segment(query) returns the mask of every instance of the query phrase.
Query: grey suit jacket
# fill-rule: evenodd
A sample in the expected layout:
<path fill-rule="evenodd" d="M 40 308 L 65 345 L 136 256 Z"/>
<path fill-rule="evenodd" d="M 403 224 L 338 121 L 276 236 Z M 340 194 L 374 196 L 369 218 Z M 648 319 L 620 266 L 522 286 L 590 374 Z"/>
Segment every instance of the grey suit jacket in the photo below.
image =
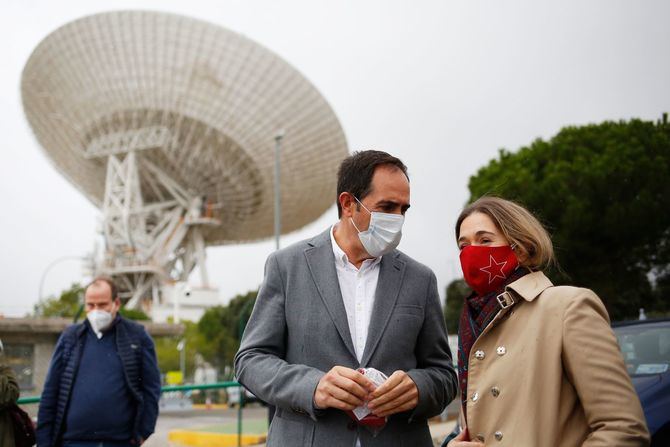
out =
<path fill-rule="evenodd" d="M 358 434 L 363 447 L 376 446 L 433 446 L 426 419 L 440 413 L 456 395 L 457 379 L 454 371 L 434 274 L 430 269 L 396 250 L 382 257 L 378 282 L 367 340 L 361 363 L 357 361 L 337 276 L 329 229 L 312 240 L 300 242 L 270 255 L 266 263 L 265 277 L 235 360 L 236 378 L 259 398 L 276 406 L 277 410 L 268 435 L 268 447 L 319 446 L 354 446 Z M 419 405 L 412 411 L 391 416 L 386 427 L 374 438 L 365 428 L 357 427 L 343 411 L 333 409 L 316 410 L 313 405 L 313 395 L 320 378 L 336 364 L 352 368 L 373 367 L 389 375 L 398 370 L 406 371 L 417 385 L 419 393 Z"/>

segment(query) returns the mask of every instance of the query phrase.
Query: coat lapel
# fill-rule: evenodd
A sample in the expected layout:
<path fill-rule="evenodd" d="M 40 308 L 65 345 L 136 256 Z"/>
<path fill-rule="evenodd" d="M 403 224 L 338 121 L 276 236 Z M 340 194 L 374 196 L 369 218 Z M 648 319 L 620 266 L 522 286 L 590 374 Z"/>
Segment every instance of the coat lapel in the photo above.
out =
<path fill-rule="evenodd" d="M 330 230 L 327 231 L 318 236 L 310 242 L 311 247 L 305 251 L 305 255 L 308 267 L 321 298 L 343 342 L 355 360 L 356 356 L 350 333 L 346 311 L 340 289 L 330 237 Z"/>
<path fill-rule="evenodd" d="M 532 301 L 546 289 L 553 286 L 550 280 L 541 271 L 537 271 L 528 274 L 508 285 L 506 289 L 512 289 L 524 299 L 527 301 Z"/>
<path fill-rule="evenodd" d="M 382 335 L 389 321 L 399 295 L 400 288 L 404 277 L 405 269 L 405 263 L 398 258 L 398 253 L 394 252 L 390 254 L 383 256 L 380 263 L 380 269 L 377 287 L 374 301 L 373 310 L 370 321 L 366 343 L 361 363 L 362 368 L 366 366 L 379 343 Z"/>

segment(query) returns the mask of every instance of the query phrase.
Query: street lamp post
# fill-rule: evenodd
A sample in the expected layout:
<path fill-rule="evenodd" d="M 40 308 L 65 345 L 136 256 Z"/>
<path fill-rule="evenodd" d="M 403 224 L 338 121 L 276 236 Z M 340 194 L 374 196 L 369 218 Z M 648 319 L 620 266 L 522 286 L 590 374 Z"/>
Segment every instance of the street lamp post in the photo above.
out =
<path fill-rule="evenodd" d="M 64 261 L 71 260 L 85 260 L 88 258 L 81 256 L 77 256 L 71 255 L 69 256 L 65 256 L 58 258 L 50 263 L 45 269 L 42 275 L 39 283 L 38 296 L 38 301 L 41 301 L 43 298 L 43 288 L 45 279 L 49 271 L 56 265 Z"/>
<path fill-rule="evenodd" d="M 244 405 L 245 389 L 241 385 L 239 388 L 238 413 L 238 424 L 237 429 L 238 433 L 237 442 L 238 447 L 241 447 L 242 427 L 242 419 L 243 415 L 242 410 Z M 252 301 L 248 301 L 244 306 L 238 315 L 238 339 L 241 340 L 248 320 L 244 318 L 248 311 Z M 274 412 L 270 409 L 274 408 L 270 405 L 268 408 L 268 421 L 271 422 Z"/>
<path fill-rule="evenodd" d="M 275 207 L 274 205 L 275 225 L 275 247 L 278 251 L 280 247 L 281 221 L 281 195 L 280 172 L 280 159 L 281 143 L 284 136 L 284 129 L 277 132 L 275 139 L 275 182 L 274 186 L 275 192 Z M 275 407 L 272 405 L 268 405 L 268 422 L 271 423 L 275 412 Z"/>
<path fill-rule="evenodd" d="M 183 339 L 181 339 L 177 345 L 177 349 L 180 353 L 180 369 L 182 376 L 182 382 L 185 383 L 185 351 L 186 341 L 183 337 Z"/>
<path fill-rule="evenodd" d="M 284 136 L 284 130 L 277 131 L 275 138 L 275 151 L 274 184 L 275 195 L 274 216 L 274 228 L 276 249 L 278 250 L 280 245 L 281 223 L 281 200 L 280 167 L 280 159 L 281 143 Z"/>

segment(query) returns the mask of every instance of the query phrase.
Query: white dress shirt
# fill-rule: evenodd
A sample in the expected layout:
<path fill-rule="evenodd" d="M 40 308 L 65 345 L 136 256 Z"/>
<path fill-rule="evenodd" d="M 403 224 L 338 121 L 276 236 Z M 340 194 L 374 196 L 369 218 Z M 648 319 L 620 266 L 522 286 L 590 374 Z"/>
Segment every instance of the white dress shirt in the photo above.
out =
<path fill-rule="evenodd" d="M 370 319 L 374 303 L 374 299 L 379 275 L 381 257 L 364 260 L 359 270 L 350 262 L 347 256 L 337 243 L 334 236 L 334 225 L 330 233 L 338 280 L 347 316 L 350 333 L 354 345 L 357 361 L 361 362 L 367 338 Z M 356 447 L 361 447 L 360 438 L 356 438 Z"/>
<path fill-rule="evenodd" d="M 337 243 L 334 236 L 334 225 L 330 233 L 338 280 L 347 316 L 351 338 L 354 345 L 356 356 L 360 363 L 367 339 L 369 325 L 374 303 L 374 299 L 378 281 L 381 257 L 366 259 L 358 270 L 349 260 L 347 256 Z"/>

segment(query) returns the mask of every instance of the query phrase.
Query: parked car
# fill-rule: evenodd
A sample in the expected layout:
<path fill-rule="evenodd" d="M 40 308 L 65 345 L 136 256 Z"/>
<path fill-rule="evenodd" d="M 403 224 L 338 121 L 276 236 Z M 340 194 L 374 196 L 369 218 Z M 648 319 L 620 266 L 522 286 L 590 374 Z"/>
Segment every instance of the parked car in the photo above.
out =
<path fill-rule="evenodd" d="M 612 325 L 625 361 L 627 370 L 632 380 L 641 402 L 652 439 L 651 447 L 670 447 L 670 319 L 659 319 L 655 320 L 642 320 L 616 323 Z"/>

